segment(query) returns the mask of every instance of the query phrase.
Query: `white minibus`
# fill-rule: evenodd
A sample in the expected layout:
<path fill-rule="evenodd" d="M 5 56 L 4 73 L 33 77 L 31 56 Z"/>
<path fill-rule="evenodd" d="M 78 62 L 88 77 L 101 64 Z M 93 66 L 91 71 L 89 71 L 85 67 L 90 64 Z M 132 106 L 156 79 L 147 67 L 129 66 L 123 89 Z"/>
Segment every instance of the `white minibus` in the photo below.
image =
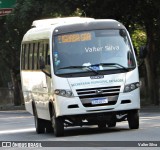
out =
<path fill-rule="evenodd" d="M 64 136 L 65 127 L 92 125 L 96 125 L 100 128 L 111 127 L 115 127 L 117 122 L 124 121 L 128 121 L 129 127 L 131 129 L 139 129 L 139 123 L 140 95 L 138 67 L 135 54 L 129 33 L 121 23 L 115 20 L 107 19 L 99 19 L 75 17 L 70 17 L 66 18 L 61 18 L 38 20 L 34 21 L 30 30 L 23 37 L 21 49 L 21 79 L 25 105 L 27 111 L 34 115 L 35 121 L 36 132 L 39 133 L 49 132 L 53 131 L 56 136 Z"/>

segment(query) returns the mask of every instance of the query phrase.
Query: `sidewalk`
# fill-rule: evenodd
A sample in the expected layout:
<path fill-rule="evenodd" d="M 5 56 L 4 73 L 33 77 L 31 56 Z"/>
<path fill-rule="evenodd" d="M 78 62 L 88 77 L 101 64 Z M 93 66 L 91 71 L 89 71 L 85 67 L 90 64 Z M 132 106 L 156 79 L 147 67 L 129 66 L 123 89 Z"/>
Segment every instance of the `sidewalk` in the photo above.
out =
<path fill-rule="evenodd" d="M 141 106 L 140 112 L 160 112 L 160 106 Z"/>
<path fill-rule="evenodd" d="M 25 110 L 25 106 L 23 105 L 19 106 L 15 106 L 11 104 L 9 105 L 0 105 L 0 111 L 4 111 L 17 110 Z"/>

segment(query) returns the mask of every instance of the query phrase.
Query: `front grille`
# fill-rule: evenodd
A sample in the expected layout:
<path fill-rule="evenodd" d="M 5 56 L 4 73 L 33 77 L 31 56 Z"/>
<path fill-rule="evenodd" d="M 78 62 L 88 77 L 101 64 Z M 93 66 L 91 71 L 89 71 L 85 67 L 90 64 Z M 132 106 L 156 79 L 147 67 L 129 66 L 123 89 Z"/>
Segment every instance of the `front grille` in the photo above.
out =
<path fill-rule="evenodd" d="M 118 99 L 119 94 L 120 90 L 120 86 L 111 86 L 113 87 L 108 87 L 94 88 L 84 89 L 80 89 L 76 90 L 79 97 L 84 107 L 91 107 L 102 106 L 111 105 L 115 105 Z M 108 103 L 103 104 L 99 104 L 93 105 L 91 102 L 93 98 L 106 98 L 108 99 Z"/>

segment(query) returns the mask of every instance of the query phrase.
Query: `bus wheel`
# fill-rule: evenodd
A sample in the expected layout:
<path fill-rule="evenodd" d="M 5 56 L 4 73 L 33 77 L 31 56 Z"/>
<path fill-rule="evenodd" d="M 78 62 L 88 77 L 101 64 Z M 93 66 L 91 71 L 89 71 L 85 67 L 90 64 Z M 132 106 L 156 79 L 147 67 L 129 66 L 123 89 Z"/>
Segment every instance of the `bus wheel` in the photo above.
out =
<path fill-rule="evenodd" d="M 108 127 L 115 127 L 116 125 L 116 119 L 117 121 L 116 115 L 113 115 L 108 123 L 107 122 Z"/>
<path fill-rule="evenodd" d="M 54 133 L 56 137 L 59 137 L 64 135 L 64 119 L 62 117 L 58 117 L 52 116 L 52 120 L 51 118 L 53 129 L 54 127 Z"/>
<path fill-rule="evenodd" d="M 116 125 L 116 121 L 112 122 L 111 122 L 107 124 L 109 128 L 110 127 L 115 127 Z"/>
<path fill-rule="evenodd" d="M 35 124 L 36 131 L 39 135 L 41 133 L 45 133 L 45 124 L 44 120 L 37 117 L 37 115 L 34 116 Z"/>
<path fill-rule="evenodd" d="M 138 129 L 139 127 L 139 111 L 138 110 L 134 110 L 134 111 L 129 112 L 127 116 L 129 127 L 131 129 Z"/>
<path fill-rule="evenodd" d="M 50 133 L 54 132 L 51 121 L 46 120 L 46 133 Z"/>
<path fill-rule="evenodd" d="M 105 128 L 106 128 L 106 123 L 104 122 L 99 122 L 98 124 L 98 128 L 102 129 Z"/>

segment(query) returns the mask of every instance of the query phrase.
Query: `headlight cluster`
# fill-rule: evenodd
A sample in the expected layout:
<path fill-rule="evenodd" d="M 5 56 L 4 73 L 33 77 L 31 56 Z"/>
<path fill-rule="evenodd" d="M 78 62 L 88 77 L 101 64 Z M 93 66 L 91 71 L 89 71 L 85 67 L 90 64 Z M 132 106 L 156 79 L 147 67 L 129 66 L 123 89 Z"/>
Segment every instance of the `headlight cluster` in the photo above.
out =
<path fill-rule="evenodd" d="M 60 96 L 67 97 L 73 97 L 73 95 L 72 91 L 68 90 L 60 89 L 56 89 L 54 92 L 55 94 Z"/>
<path fill-rule="evenodd" d="M 138 88 L 139 86 L 140 88 L 140 83 L 138 82 L 134 83 L 133 83 L 126 85 L 125 84 L 124 91 L 125 92 L 130 92 Z"/>

